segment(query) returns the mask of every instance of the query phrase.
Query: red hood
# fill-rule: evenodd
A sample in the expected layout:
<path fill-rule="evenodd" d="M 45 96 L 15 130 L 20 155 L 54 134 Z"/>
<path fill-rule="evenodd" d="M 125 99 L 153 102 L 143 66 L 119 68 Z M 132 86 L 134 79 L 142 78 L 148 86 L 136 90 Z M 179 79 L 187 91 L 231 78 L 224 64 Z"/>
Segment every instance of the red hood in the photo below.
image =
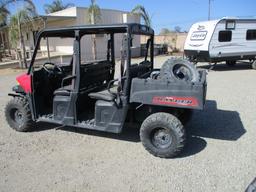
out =
<path fill-rule="evenodd" d="M 16 78 L 16 79 L 19 84 L 24 90 L 26 93 L 32 93 L 31 79 L 31 75 L 30 75 L 26 73 L 21 75 L 17 77 Z"/>

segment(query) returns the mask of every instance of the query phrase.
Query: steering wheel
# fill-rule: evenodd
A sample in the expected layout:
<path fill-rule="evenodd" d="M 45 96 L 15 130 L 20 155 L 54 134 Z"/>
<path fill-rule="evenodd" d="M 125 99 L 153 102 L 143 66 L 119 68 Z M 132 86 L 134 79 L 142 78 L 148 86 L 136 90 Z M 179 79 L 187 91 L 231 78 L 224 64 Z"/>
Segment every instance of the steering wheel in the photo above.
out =
<path fill-rule="evenodd" d="M 53 75 L 56 74 L 61 74 L 59 75 L 63 74 L 63 73 L 62 69 L 58 66 L 51 62 L 45 62 L 43 65 L 43 69 L 49 74 Z M 50 68 L 46 66 L 49 65 L 53 66 L 53 68 Z"/>

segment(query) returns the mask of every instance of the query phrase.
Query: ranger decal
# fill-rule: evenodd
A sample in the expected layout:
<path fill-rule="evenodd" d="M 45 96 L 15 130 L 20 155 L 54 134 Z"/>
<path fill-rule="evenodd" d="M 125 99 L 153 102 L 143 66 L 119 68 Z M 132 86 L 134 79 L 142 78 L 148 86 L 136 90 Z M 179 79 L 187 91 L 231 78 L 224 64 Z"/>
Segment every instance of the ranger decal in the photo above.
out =
<path fill-rule="evenodd" d="M 198 106 L 198 102 L 196 98 L 192 97 L 184 97 L 168 96 L 157 96 L 153 97 L 153 101 L 152 99 L 153 104 L 170 105 L 176 105 L 189 106 L 196 107 Z"/>

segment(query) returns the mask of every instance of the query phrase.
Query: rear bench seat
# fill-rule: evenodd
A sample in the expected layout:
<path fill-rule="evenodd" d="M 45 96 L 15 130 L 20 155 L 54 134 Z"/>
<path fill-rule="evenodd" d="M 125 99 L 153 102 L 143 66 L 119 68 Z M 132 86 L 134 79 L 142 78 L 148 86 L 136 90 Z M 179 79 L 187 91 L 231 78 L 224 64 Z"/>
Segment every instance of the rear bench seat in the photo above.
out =
<path fill-rule="evenodd" d="M 82 65 L 80 69 L 81 70 L 80 85 L 80 91 L 81 93 L 86 92 L 88 93 L 89 92 L 96 89 L 98 90 L 102 90 L 103 88 L 107 86 L 108 83 L 111 79 L 111 71 L 112 63 L 108 61 L 102 61 L 92 64 Z"/>
<path fill-rule="evenodd" d="M 113 101 L 116 99 L 117 95 L 117 86 L 110 88 L 110 93 L 106 88 L 105 90 L 101 90 L 98 92 L 91 92 L 88 96 L 93 99 L 100 100 L 109 101 Z M 150 71 L 150 63 L 146 61 L 147 62 L 143 62 L 138 65 L 139 64 L 135 64 L 131 65 L 130 70 L 130 77 L 133 78 L 138 77 Z M 126 76 L 126 71 L 125 74 Z M 123 81 L 122 84 L 124 83 Z"/>
<path fill-rule="evenodd" d="M 99 61 L 101 62 L 97 62 L 89 64 L 81 65 L 80 70 L 80 83 L 79 94 L 87 94 L 92 91 L 97 91 L 106 88 L 107 84 L 111 79 L 111 69 L 112 63 L 108 61 Z M 64 86 L 56 90 L 55 89 L 54 95 L 61 95 L 66 96 L 70 95 L 71 89 L 71 84 Z"/>

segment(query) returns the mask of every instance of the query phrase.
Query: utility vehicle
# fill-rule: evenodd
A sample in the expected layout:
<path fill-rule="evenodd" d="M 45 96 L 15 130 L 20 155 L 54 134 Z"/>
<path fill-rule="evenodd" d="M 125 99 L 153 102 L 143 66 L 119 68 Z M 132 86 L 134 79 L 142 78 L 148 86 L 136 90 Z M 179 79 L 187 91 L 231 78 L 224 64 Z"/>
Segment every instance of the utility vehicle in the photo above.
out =
<path fill-rule="evenodd" d="M 228 66 L 234 66 L 237 60 L 250 60 L 252 63 L 252 68 L 256 70 L 256 19 L 251 19 L 226 17 L 221 19 L 209 21 L 200 22 L 193 24 L 189 31 L 184 47 L 184 53 L 191 61 L 196 62 L 209 62 L 214 63 L 221 62 L 225 61 Z"/>
<path fill-rule="evenodd" d="M 168 60 L 161 69 L 154 69 L 154 30 L 146 26 L 138 24 L 116 24 L 114 25 L 100 25 L 82 26 L 54 29 L 45 29 L 38 34 L 35 50 L 27 73 L 17 77 L 18 85 L 13 87 L 13 93 L 8 94 L 14 98 L 7 104 L 5 112 L 7 121 L 11 127 L 18 131 L 29 131 L 38 122 L 47 122 L 57 124 L 61 126 L 68 126 L 117 133 L 121 133 L 126 122 L 136 122 L 141 124 L 140 137 L 143 145 L 152 154 L 159 157 L 175 157 L 185 145 L 186 133 L 184 126 L 190 115 L 192 109 L 203 109 L 206 93 L 206 71 L 198 71 L 186 61 L 180 60 Z M 72 55 L 66 64 L 50 61 L 41 64 L 40 59 L 36 61 L 36 56 L 45 44 L 43 43 L 49 38 L 59 38 L 63 41 L 67 38 L 73 38 L 73 48 Z M 95 49 L 105 49 L 105 59 L 83 62 L 83 55 L 89 52 L 82 50 L 84 43 L 88 43 L 91 38 L 99 42 L 106 41 L 105 48 L 102 44 Z M 132 54 L 133 44 L 141 41 L 136 39 L 136 35 L 142 35 L 147 37 L 146 50 L 146 56 L 138 63 L 133 63 Z M 84 36 L 91 37 L 82 41 Z M 115 46 L 120 46 L 120 49 L 115 49 Z M 116 58 L 119 53 L 120 61 Z M 62 50 L 69 49 L 62 46 Z M 53 46 L 49 46 L 53 51 Z"/>

